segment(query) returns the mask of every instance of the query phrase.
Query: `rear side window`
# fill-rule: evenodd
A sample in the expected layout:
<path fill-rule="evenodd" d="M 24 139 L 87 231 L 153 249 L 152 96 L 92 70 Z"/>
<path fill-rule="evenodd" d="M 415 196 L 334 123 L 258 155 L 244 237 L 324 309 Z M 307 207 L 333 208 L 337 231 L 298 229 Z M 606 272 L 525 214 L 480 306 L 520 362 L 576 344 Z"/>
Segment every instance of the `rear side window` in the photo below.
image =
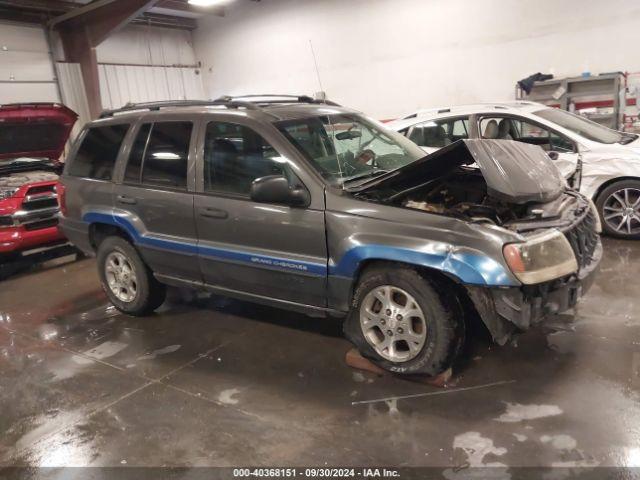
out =
<path fill-rule="evenodd" d="M 160 122 L 152 124 L 144 124 L 140 129 L 133 145 L 125 173 L 125 183 L 141 183 L 146 185 L 176 189 L 186 189 L 189 146 L 193 124 L 189 122 Z"/>
<path fill-rule="evenodd" d="M 76 155 L 69 168 L 68 174 L 72 176 L 84 177 L 101 180 L 111 180 L 113 170 L 120 148 L 128 129 L 129 124 L 114 125 L 90 128 L 84 137 Z"/>

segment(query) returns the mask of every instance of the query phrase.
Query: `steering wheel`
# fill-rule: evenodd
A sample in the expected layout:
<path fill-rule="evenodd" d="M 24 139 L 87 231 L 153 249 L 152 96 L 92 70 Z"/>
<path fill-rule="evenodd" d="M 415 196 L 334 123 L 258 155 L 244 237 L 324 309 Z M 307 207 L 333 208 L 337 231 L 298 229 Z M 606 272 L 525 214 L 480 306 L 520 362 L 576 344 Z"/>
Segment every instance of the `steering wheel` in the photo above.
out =
<path fill-rule="evenodd" d="M 371 166 L 375 166 L 376 154 L 370 149 L 362 149 L 355 157 L 355 162 L 360 165 L 366 165 L 371 164 Z"/>

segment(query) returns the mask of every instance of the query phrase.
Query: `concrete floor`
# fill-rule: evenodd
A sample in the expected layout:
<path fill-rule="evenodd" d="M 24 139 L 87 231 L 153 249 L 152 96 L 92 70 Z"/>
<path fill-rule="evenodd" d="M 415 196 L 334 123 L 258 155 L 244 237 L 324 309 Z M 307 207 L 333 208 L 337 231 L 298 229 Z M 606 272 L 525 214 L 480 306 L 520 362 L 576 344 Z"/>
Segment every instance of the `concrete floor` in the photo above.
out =
<path fill-rule="evenodd" d="M 454 374 L 454 386 L 444 390 L 406 380 L 354 371 L 344 364 L 344 354 L 351 346 L 341 338 L 339 323 L 219 298 L 191 298 L 176 291 L 158 314 L 145 318 L 130 318 L 119 314 L 106 300 L 98 284 L 94 260 L 74 262 L 17 276 L 0 284 L 0 466 L 31 465 L 152 466 L 317 465 L 440 466 L 447 478 L 455 478 L 469 466 L 640 466 L 640 297 L 640 243 L 605 240 L 605 256 L 596 284 L 579 306 L 575 320 L 568 316 L 557 317 L 545 328 L 528 332 L 511 345 L 499 348 L 477 339 Z"/>

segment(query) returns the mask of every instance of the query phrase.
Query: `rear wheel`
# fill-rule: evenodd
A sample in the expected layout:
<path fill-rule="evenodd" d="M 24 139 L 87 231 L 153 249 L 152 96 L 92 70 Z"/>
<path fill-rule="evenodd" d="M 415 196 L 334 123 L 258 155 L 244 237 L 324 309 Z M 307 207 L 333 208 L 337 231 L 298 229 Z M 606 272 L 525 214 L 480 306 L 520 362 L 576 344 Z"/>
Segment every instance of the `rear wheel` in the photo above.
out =
<path fill-rule="evenodd" d="M 109 299 L 120 311 L 132 315 L 141 316 L 150 313 L 161 305 L 165 299 L 166 291 L 164 286 L 156 280 L 149 268 L 145 265 L 135 248 L 125 239 L 115 236 L 110 236 L 99 244 L 97 258 L 99 273 L 103 288 Z"/>
<path fill-rule="evenodd" d="M 604 232 L 614 237 L 630 239 L 640 239 L 640 181 L 636 180 L 625 180 L 614 183 L 603 190 L 598 197 L 596 203 L 597 208 L 600 215 Z"/>
<path fill-rule="evenodd" d="M 450 367 L 464 340 L 464 325 L 462 315 L 455 300 L 447 301 L 442 298 L 432 284 L 413 269 L 388 265 L 367 270 L 362 276 L 354 295 L 351 312 L 345 323 L 345 335 L 356 345 L 363 355 L 384 369 L 397 373 L 437 375 Z"/>

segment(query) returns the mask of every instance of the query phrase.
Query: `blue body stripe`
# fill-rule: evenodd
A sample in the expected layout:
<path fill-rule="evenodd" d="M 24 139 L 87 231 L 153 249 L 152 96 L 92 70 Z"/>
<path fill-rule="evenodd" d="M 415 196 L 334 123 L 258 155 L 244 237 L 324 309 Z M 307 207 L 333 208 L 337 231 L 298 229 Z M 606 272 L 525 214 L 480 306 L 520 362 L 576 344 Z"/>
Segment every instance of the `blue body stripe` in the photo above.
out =
<path fill-rule="evenodd" d="M 432 268 L 449 273 L 467 284 L 499 286 L 514 286 L 518 284 L 513 281 L 511 276 L 503 266 L 488 256 L 468 253 L 426 253 L 420 251 L 382 245 L 362 245 L 350 249 L 342 258 L 339 263 L 329 266 L 329 274 L 349 278 L 355 275 L 361 262 L 368 259 L 379 259 L 400 262 Z"/>
<path fill-rule="evenodd" d="M 128 233 L 137 245 L 152 247 L 194 255 L 199 255 L 237 262 L 254 264 L 258 266 L 262 266 L 303 273 L 319 276 L 326 276 L 328 267 L 324 264 L 300 261 L 299 260 L 268 256 L 234 250 L 216 248 L 189 242 L 170 240 L 147 234 L 140 234 L 130 222 L 121 216 L 101 213 L 88 213 L 83 216 L 83 221 L 88 223 L 99 222 L 121 227 Z"/>
<path fill-rule="evenodd" d="M 501 264 L 487 256 L 468 253 L 426 253 L 420 251 L 382 245 L 363 245 L 355 247 L 346 252 L 339 263 L 331 265 L 327 268 L 325 264 L 307 262 L 291 259 L 267 256 L 234 250 L 216 248 L 189 242 L 170 240 L 147 234 L 140 234 L 132 224 L 122 216 L 102 213 L 88 213 L 83 216 L 83 220 L 88 223 L 99 222 L 121 227 L 129 234 L 136 244 L 184 253 L 209 257 L 232 261 L 321 276 L 329 275 L 350 278 L 354 277 L 361 262 L 369 259 L 395 261 L 432 268 L 449 273 L 467 284 L 495 286 L 514 286 L 518 285 Z"/>

